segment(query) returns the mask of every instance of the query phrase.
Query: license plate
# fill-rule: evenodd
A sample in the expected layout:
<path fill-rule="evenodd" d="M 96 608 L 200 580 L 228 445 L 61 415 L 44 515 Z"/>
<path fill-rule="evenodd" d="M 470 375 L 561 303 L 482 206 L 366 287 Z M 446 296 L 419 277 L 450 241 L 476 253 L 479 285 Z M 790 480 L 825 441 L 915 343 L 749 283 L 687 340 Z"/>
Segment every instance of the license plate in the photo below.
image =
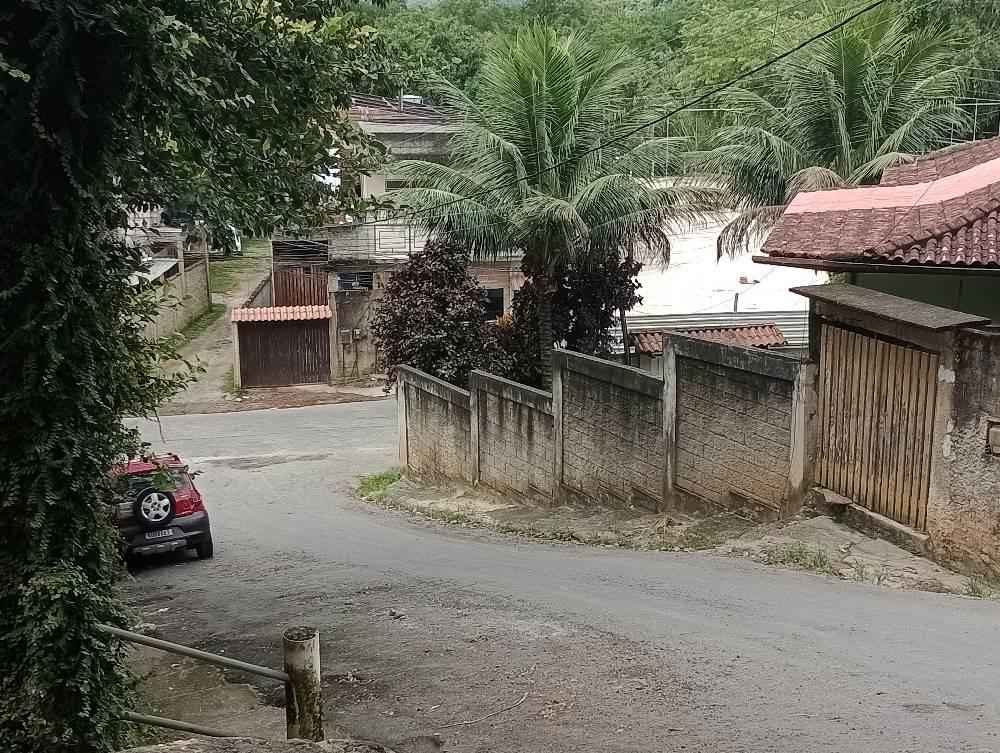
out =
<path fill-rule="evenodd" d="M 148 540 L 159 539 L 168 537 L 172 536 L 174 532 L 172 528 L 167 528 L 159 530 L 147 532 L 144 537 Z"/>

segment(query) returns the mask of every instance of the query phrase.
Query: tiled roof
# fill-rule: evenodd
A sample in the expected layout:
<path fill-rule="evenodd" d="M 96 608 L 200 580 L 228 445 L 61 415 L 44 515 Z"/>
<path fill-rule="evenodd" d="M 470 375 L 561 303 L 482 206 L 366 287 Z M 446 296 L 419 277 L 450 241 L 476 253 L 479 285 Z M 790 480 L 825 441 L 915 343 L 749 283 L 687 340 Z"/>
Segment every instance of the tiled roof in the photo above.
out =
<path fill-rule="evenodd" d="M 764 324 L 760 325 L 723 327 L 700 329 L 672 330 L 675 332 L 692 337 L 733 345 L 764 348 L 785 345 L 787 341 L 779 328 L 773 324 Z M 662 332 L 642 332 L 635 335 L 636 345 L 641 353 L 652 355 L 662 353 Z"/>
<path fill-rule="evenodd" d="M 289 321 L 327 319 L 333 317 L 329 305 L 303 305 L 301 306 L 251 307 L 234 308 L 232 312 L 232 322 Z"/>
<path fill-rule="evenodd" d="M 934 180 L 959 173 L 984 162 L 1000 157 L 1000 137 L 958 144 L 920 156 L 912 161 L 887 168 L 883 173 L 880 185 L 887 186 L 910 185 Z"/>
<path fill-rule="evenodd" d="M 401 104 L 398 98 L 391 98 L 378 96 L 355 94 L 352 98 L 352 104 L 349 111 L 349 118 L 354 121 L 372 123 L 414 123 L 445 124 L 449 122 L 448 114 L 433 106 L 422 102 L 406 101 Z"/>
<path fill-rule="evenodd" d="M 913 163 L 911 176 L 933 175 L 928 182 L 898 183 L 909 178 L 899 172 L 889 175 L 890 185 L 801 193 L 794 198 L 762 248 L 770 257 L 948 266 L 999 266 L 997 241 L 1000 200 L 1000 140 L 994 139 L 936 157 L 930 155 Z M 970 165 L 972 159 L 984 160 Z M 959 164 L 963 169 L 953 172 Z"/>

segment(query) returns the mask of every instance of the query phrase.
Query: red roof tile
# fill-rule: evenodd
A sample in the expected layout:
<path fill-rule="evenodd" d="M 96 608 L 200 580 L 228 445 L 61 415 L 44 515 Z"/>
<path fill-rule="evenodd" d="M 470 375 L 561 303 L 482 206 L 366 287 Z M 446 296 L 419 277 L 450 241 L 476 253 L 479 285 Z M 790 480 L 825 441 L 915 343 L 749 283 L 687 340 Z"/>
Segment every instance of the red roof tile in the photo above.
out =
<path fill-rule="evenodd" d="M 800 193 L 790 204 L 765 243 L 763 252 L 773 257 L 948 266 L 999 266 L 997 240 L 1000 205 L 1000 138 L 928 155 L 906 166 L 915 168 L 906 174 L 896 167 L 888 175 L 889 183 L 878 186 Z M 928 182 L 906 183 L 910 178 L 930 176 Z"/>
<path fill-rule="evenodd" d="M 764 348 L 786 344 L 786 339 L 780 329 L 774 324 L 736 326 L 695 329 L 679 329 L 671 331 L 692 337 L 733 345 Z M 639 352 L 647 354 L 660 354 L 662 349 L 662 332 L 643 332 L 636 334 L 635 339 Z"/>
<path fill-rule="evenodd" d="M 332 318 L 332 314 L 329 305 L 304 305 L 300 306 L 254 307 L 233 308 L 231 320 L 237 322 L 285 321 L 315 320 Z"/>
<path fill-rule="evenodd" d="M 1000 138 L 993 138 L 959 144 L 916 157 L 914 160 L 888 168 L 882 173 L 881 186 L 899 186 L 932 181 L 964 171 L 972 167 L 995 158 L 1000 158 Z"/>

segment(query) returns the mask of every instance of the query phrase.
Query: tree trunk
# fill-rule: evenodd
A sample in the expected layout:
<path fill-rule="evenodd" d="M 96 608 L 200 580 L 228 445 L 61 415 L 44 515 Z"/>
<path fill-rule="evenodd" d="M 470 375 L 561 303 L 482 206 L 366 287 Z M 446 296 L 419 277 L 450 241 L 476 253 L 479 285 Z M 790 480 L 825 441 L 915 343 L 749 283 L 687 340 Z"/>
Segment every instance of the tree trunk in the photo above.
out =
<path fill-rule="evenodd" d="M 552 318 L 552 296 L 547 277 L 539 275 L 535 279 L 538 291 L 538 314 L 540 363 L 542 386 L 546 390 L 551 390 L 552 382 L 552 350 L 554 340 Z"/>
<path fill-rule="evenodd" d="M 626 312 L 624 308 L 620 308 L 619 312 L 620 320 L 620 324 L 623 342 L 624 352 L 624 356 L 623 361 L 626 366 L 631 366 L 631 355 L 628 326 L 626 316 Z"/>

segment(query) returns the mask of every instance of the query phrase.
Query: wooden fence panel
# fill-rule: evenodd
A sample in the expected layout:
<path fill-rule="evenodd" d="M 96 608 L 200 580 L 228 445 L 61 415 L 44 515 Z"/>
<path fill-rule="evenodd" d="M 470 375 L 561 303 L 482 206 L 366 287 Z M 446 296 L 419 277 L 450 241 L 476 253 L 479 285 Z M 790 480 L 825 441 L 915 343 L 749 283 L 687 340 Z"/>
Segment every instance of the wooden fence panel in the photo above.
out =
<path fill-rule="evenodd" d="M 918 348 L 824 323 L 821 328 L 819 398 L 819 450 L 816 476 L 820 484 L 873 511 L 919 530 L 925 530 L 929 481 L 938 355 Z"/>
<path fill-rule="evenodd" d="M 330 377 L 330 319 L 317 320 L 242 322 L 238 323 L 240 369 L 242 386 L 249 387 L 282 386 L 328 382 Z"/>
<path fill-rule="evenodd" d="M 276 268 L 273 273 L 272 286 L 273 306 L 325 305 L 329 303 L 328 282 L 328 273 L 324 270 L 307 270 L 303 268 Z"/>

